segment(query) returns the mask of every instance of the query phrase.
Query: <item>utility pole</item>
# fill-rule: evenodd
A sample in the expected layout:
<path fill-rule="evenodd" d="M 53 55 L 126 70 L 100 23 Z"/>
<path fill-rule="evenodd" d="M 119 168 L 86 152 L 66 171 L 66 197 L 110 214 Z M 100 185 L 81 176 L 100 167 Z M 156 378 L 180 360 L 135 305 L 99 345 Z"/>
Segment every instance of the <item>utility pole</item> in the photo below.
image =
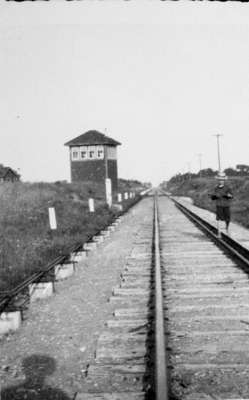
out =
<path fill-rule="evenodd" d="M 191 162 L 189 162 L 187 163 L 188 167 L 189 179 L 191 179 Z"/>
<path fill-rule="evenodd" d="M 202 155 L 203 154 L 199 153 L 197 155 L 199 159 L 199 165 L 200 171 L 200 175 L 201 177 L 202 163 Z"/>
<path fill-rule="evenodd" d="M 221 136 L 224 136 L 220 134 L 217 134 L 212 136 L 216 136 L 217 140 L 217 145 L 218 161 L 218 174 L 222 173 L 221 172 L 221 166 L 220 149 L 220 145 L 219 140 Z M 220 226 L 220 222 L 221 221 L 217 220 L 217 230 L 218 236 L 220 239 L 221 235 Z"/>
<path fill-rule="evenodd" d="M 217 145 L 218 161 L 218 172 L 221 173 L 221 164 L 220 149 L 220 145 L 219 140 L 221 136 L 224 136 L 220 134 L 216 134 L 212 136 L 216 136 L 217 140 Z"/>

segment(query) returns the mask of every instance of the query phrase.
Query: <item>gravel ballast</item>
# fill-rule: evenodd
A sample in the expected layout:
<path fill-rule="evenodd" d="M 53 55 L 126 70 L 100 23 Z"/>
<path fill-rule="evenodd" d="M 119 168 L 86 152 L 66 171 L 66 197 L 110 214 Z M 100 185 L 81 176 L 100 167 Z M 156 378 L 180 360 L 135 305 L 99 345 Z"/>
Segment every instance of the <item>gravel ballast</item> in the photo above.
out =
<path fill-rule="evenodd" d="M 75 392 L 84 391 L 84 384 L 85 374 L 88 364 L 93 362 L 97 339 L 104 328 L 105 322 L 113 312 L 114 305 L 108 301 L 114 287 L 118 285 L 120 280 L 120 274 L 123 270 L 127 258 L 131 253 L 136 236 L 151 210 L 152 198 L 146 198 L 139 203 L 126 214 L 117 228 L 95 251 L 91 252 L 87 258 L 78 264 L 76 273 L 69 279 L 56 283 L 56 292 L 52 298 L 32 303 L 18 332 L 0 338 L 1 358 L 0 376 L 2 400 L 17 399 L 59 399 L 64 400 L 73 399 Z"/>

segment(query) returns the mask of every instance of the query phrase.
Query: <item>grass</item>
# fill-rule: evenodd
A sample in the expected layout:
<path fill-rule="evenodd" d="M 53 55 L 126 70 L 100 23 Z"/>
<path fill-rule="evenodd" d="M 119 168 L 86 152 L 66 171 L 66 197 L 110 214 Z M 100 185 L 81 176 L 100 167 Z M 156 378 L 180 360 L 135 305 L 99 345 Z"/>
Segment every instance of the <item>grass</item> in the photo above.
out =
<path fill-rule="evenodd" d="M 215 212 L 215 203 L 209 198 L 208 194 L 212 193 L 213 189 L 217 184 L 217 180 L 208 178 L 197 178 L 183 182 L 171 184 L 170 182 L 166 189 L 176 196 L 185 196 L 189 197 L 193 199 L 195 205 L 209 210 Z M 231 219 L 234 221 L 239 223 L 249 229 L 249 179 L 245 177 L 243 178 L 239 177 L 235 177 L 229 179 L 227 183 L 233 192 L 234 198 L 231 204 Z"/>
<path fill-rule="evenodd" d="M 115 208 L 109 209 L 101 197 L 98 185 L 93 186 L 89 184 L 45 183 L 4 183 L 0 185 L 0 291 L 5 291 L 14 287 L 35 272 L 43 268 L 56 257 L 67 253 L 74 245 L 83 243 L 97 231 L 103 228 L 112 221 L 117 212 Z M 57 222 L 57 231 L 51 231 L 49 224 L 48 207 L 55 207 Z M 89 192 L 95 200 L 95 213 L 90 213 L 88 207 Z M 131 200 L 127 200 L 123 206 L 128 207 Z"/>

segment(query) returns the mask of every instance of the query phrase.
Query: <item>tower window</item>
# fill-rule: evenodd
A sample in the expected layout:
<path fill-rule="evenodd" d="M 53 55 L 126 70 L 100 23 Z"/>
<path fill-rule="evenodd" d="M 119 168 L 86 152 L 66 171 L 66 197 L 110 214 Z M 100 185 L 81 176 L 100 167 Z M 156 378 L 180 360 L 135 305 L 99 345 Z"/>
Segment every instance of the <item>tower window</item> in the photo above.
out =
<path fill-rule="evenodd" d="M 94 151 L 89 151 L 89 157 L 92 158 L 94 157 Z"/>
<path fill-rule="evenodd" d="M 81 154 L 81 158 L 83 159 L 87 158 L 87 152 L 86 151 L 82 151 Z"/>
<path fill-rule="evenodd" d="M 103 158 L 103 150 L 98 150 L 98 158 Z"/>
<path fill-rule="evenodd" d="M 72 156 L 73 159 L 78 159 L 79 153 L 77 151 L 73 151 Z"/>

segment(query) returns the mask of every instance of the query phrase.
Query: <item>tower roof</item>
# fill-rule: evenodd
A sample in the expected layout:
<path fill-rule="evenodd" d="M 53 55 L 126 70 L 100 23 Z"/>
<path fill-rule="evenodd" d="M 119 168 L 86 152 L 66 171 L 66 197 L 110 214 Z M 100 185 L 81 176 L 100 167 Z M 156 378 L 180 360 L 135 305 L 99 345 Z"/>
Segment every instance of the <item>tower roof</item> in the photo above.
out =
<path fill-rule="evenodd" d="M 65 146 L 69 146 L 90 145 L 104 145 L 117 146 L 121 144 L 117 141 L 95 130 L 90 130 L 66 143 L 65 142 Z"/>

